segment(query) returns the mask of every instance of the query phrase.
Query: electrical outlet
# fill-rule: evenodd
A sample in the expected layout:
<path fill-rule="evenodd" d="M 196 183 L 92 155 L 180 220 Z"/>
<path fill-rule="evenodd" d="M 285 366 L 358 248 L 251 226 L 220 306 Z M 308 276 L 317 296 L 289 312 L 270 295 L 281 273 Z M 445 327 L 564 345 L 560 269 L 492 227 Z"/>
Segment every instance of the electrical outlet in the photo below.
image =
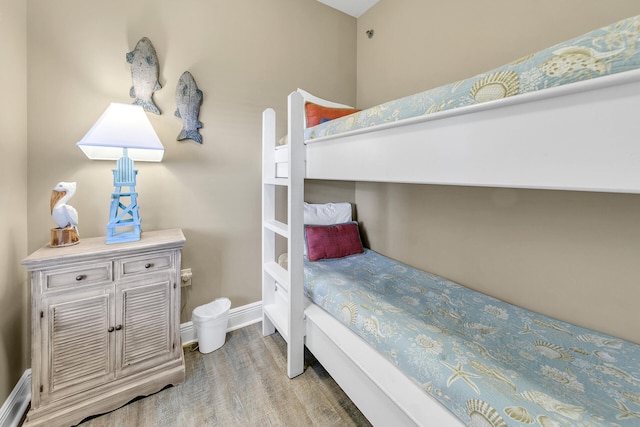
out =
<path fill-rule="evenodd" d="M 190 268 L 186 268 L 181 270 L 181 287 L 186 287 L 191 286 L 192 272 Z"/>

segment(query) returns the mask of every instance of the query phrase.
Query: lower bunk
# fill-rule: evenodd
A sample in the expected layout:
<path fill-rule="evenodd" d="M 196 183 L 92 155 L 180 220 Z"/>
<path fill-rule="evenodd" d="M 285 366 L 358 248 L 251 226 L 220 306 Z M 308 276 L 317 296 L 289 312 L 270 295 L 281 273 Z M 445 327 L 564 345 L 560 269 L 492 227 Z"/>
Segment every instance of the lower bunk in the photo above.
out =
<path fill-rule="evenodd" d="M 395 261 L 365 248 L 364 253 L 340 258 L 305 262 L 305 291 L 308 305 L 305 310 L 306 345 L 314 355 L 374 425 L 448 425 L 493 426 L 523 425 L 560 426 L 631 426 L 640 424 L 640 345 L 528 311 Z"/>
<path fill-rule="evenodd" d="M 375 426 L 464 426 L 462 422 L 443 406 L 427 394 L 415 383 L 365 341 L 317 305 L 310 303 L 305 310 L 305 322 L 306 330 L 305 345 L 367 418 Z"/>

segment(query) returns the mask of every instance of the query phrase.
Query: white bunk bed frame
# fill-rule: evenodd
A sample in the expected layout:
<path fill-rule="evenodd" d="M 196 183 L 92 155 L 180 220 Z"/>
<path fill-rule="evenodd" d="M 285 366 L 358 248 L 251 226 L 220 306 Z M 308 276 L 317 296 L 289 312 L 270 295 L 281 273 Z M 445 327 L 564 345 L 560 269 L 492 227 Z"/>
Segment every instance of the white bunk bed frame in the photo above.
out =
<path fill-rule="evenodd" d="M 304 179 L 389 182 L 586 191 L 640 193 L 640 69 L 494 101 L 323 138 L 304 143 L 303 97 L 294 91 L 288 98 L 288 146 L 276 147 L 276 116 L 272 109 L 263 113 L 263 335 L 269 335 L 278 330 L 288 344 L 288 374 L 291 378 L 303 372 L 304 345 L 308 348 L 370 421 L 375 425 L 462 426 L 461 421 L 428 395 L 365 342 L 322 309 L 305 299 L 303 292 L 303 213 Z M 275 187 L 280 185 L 288 187 L 288 223 L 277 221 L 275 214 Z M 288 271 L 276 264 L 275 235 L 288 238 Z"/>

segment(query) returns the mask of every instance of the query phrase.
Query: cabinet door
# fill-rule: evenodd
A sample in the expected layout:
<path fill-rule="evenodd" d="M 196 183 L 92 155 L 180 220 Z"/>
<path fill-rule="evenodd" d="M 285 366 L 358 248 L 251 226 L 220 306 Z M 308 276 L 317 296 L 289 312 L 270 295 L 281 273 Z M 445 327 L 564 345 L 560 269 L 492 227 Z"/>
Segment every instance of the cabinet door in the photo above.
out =
<path fill-rule="evenodd" d="M 43 298 L 43 304 L 40 317 L 41 325 L 42 353 L 40 387 L 41 399 L 51 401 L 90 389 L 114 378 L 114 335 L 110 329 L 115 312 L 113 284 L 93 290 L 68 293 Z"/>
<path fill-rule="evenodd" d="M 151 368 L 175 358 L 174 321 L 173 317 L 174 293 L 173 283 L 169 274 L 143 275 L 135 280 L 119 283 L 116 295 L 118 309 L 116 315 L 120 322 L 116 327 L 119 337 L 117 341 L 118 347 L 118 375 L 129 375 L 139 371 Z"/>

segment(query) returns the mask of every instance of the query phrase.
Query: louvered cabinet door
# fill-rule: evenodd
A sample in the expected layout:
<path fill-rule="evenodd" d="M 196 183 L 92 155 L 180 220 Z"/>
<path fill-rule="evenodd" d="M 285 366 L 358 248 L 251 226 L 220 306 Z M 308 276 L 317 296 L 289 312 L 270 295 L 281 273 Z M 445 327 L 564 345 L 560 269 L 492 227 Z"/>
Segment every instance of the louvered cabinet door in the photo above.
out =
<path fill-rule="evenodd" d="M 142 276 L 135 280 L 118 284 L 116 295 L 118 309 L 116 315 L 118 326 L 117 355 L 117 375 L 129 375 L 161 364 L 176 358 L 176 346 L 181 352 L 181 347 L 176 345 L 173 312 L 174 291 L 173 282 L 168 274 Z"/>
<path fill-rule="evenodd" d="M 75 292 L 44 298 L 41 320 L 42 329 L 48 331 L 42 334 L 42 374 L 40 378 L 40 400 L 54 401 L 63 397 L 89 390 L 114 378 L 114 331 L 111 325 L 114 314 L 114 299 L 113 284 L 90 291 Z"/>

